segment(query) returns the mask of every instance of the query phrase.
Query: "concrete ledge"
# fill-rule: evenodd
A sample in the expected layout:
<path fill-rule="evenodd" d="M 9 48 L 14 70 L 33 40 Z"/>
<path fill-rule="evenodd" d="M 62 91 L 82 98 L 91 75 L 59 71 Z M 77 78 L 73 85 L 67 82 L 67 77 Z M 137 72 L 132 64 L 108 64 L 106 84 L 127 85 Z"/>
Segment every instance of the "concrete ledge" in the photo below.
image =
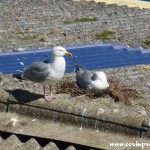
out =
<path fill-rule="evenodd" d="M 92 130 L 84 127 L 81 129 L 78 127 L 61 123 L 57 122 L 53 122 L 52 120 L 45 120 L 24 116 L 14 113 L 10 112 L 12 113 L 7 112 L 9 113 L 0 113 L 0 120 L 1 124 L 0 129 L 2 131 L 6 131 L 10 133 L 14 133 L 16 135 L 21 135 L 26 136 L 26 135 L 30 137 L 28 141 L 25 141 L 25 143 L 20 142 L 21 145 L 15 144 L 14 142 L 14 145 L 19 146 L 28 146 L 31 144 L 27 143 L 30 139 L 34 137 L 36 139 L 41 137 L 42 138 L 48 139 L 48 141 L 55 141 L 53 142 L 59 141 L 67 143 L 70 145 L 78 144 L 95 147 L 91 149 L 99 148 L 102 149 L 110 149 L 110 143 L 119 142 L 133 142 L 139 139 L 139 132 L 135 132 L 131 135 L 132 134 L 128 135 L 115 132 L 109 132 L 100 130 L 96 132 L 96 130 Z M 15 139 L 16 141 L 16 137 L 12 138 L 11 137 L 12 144 Z M 111 150 L 116 150 L 116 147 L 112 147 Z M 48 146 L 49 148 L 50 144 L 44 147 L 46 148 Z M 10 141 L 9 138 L 5 141 L 8 143 L 7 140 Z M 34 145 L 36 146 L 37 145 L 38 147 L 38 143 Z M 145 140 L 147 140 L 146 137 Z"/>
<path fill-rule="evenodd" d="M 120 106 L 119 106 L 114 103 L 110 104 L 109 106 L 105 106 L 105 102 L 109 100 L 107 99 L 102 99 L 102 98 L 91 100 L 86 100 L 88 99 L 84 96 L 80 96 L 75 98 L 65 98 L 70 96 L 69 95 L 65 95 L 59 94 L 61 95 L 57 95 L 59 99 L 53 101 L 49 103 L 45 103 L 45 99 L 41 99 L 25 104 L 21 104 L 21 106 L 15 98 L 11 95 L 9 98 L 9 111 L 16 112 L 20 114 L 27 115 L 34 117 L 42 118 L 51 119 L 55 121 L 65 122 L 71 124 L 75 124 L 80 125 L 82 119 L 84 127 L 85 126 L 94 128 L 96 119 L 97 120 L 99 120 L 103 122 L 110 123 L 120 124 L 121 125 L 134 127 L 140 129 L 142 124 L 148 117 L 149 116 L 143 115 L 139 115 L 137 111 L 136 113 L 134 110 L 127 111 L 127 108 L 122 108 L 121 104 Z"/>
<path fill-rule="evenodd" d="M 13 79 L 10 75 L 2 75 L 3 82 L 1 82 L 1 87 L 0 91 L 1 97 L 0 106 L 2 111 L 7 111 L 7 113 L 3 112 L 0 113 L 0 119 L 1 125 L 0 130 L 7 131 L 15 133 L 22 133 L 28 135 L 33 135 L 37 136 L 44 137 L 65 141 L 71 142 L 75 141 L 77 143 L 109 149 L 109 143 L 117 141 L 124 142 L 129 142 L 137 140 L 137 138 L 142 137 L 145 141 L 149 138 L 150 134 L 149 129 L 150 107 L 149 100 L 149 94 L 150 90 L 149 85 L 150 78 L 149 73 L 149 66 L 144 65 L 140 66 L 125 67 L 117 69 L 110 69 L 104 70 L 108 76 L 114 76 L 123 83 L 127 85 L 134 85 L 134 89 L 135 88 L 141 91 L 138 99 L 130 99 L 131 105 L 126 105 L 122 102 L 115 102 L 113 98 L 108 96 L 104 97 L 100 97 L 96 99 L 92 99 L 88 98 L 84 95 L 72 97 L 68 94 L 57 94 L 57 99 L 52 101 L 48 103 L 43 99 L 43 95 L 42 86 L 26 81 L 21 81 Z M 13 126 L 12 118 L 17 118 L 18 122 Z M 74 74 L 69 74 L 70 78 L 74 80 Z"/>
<path fill-rule="evenodd" d="M 4 90 L 0 89 L 0 111 L 5 112 L 7 109 L 7 101 L 9 98 L 9 93 L 8 93 Z"/>
<path fill-rule="evenodd" d="M 116 103 L 112 97 L 109 97 L 93 99 L 88 98 L 84 95 L 72 97 L 68 94 L 57 94 L 57 99 L 52 101 L 48 103 L 43 99 L 43 95 L 42 86 L 38 85 L 34 86 L 34 84 L 30 82 L 26 81 L 19 82 L 19 81 L 14 79 L 9 75 L 4 75 L 3 77 L 4 81 L 2 86 L 5 90 L 1 89 L 2 96 L 1 100 L 0 105 L 3 111 L 6 111 L 32 117 L 33 118 L 35 117 L 41 119 L 52 120 L 60 123 L 64 123 L 80 127 L 89 128 L 96 130 L 106 130 L 118 132 L 132 133 L 133 132 L 145 131 L 149 130 L 149 95 L 149 85 L 146 83 L 149 83 L 149 73 L 144 66 L 134 66 L 132 67 L 125 67 L 117 69 L 108 69 L 104 71 L 110 76 L 117 74 L 117 78 L 123 83 L 128 85 L 134 82 L 134 88 L 140 89 L 142 91 L 139 98 L 134 100 L 134 99 L 129 101 L 133 104 L 131 106 L 125 105 L 121 102 Z M 74 79 L 74 75 L 70 75 L 71 78 Z"/>

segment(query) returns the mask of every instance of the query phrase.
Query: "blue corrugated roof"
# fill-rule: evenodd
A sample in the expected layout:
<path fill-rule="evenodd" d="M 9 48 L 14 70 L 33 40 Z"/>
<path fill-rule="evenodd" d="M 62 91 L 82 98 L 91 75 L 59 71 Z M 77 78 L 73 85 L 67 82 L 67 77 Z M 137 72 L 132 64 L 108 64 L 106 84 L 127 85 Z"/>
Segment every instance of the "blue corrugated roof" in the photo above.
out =
<path fill-rule="evenodd" d="M 78 45 L 65 47 L 68 51 L 72 52 L 74 56 L 77 56 L 78 62 L 78 64 L 90 70 L 109 68 L 128 66 L 140 64 L 149 64 L 150 62 L 150 49 L 130 48 L 126 45 L 114 45 L 111 43 L 96 43 L 98 44 Z M 36 61 L 42 61 L 46 59 L 50 58 L 52 48 L 46 48 L 44 49 L 38 49 L 27 51 L 12 52 L 0 53 L 0 72 L 7 74 L 18 73 L 23 70 L 23 68 L 27 66 Z M 74 70 L 74 58 L 72 57 L 66 57 L 67 65 L 66 72 L 73 72 Z"/>

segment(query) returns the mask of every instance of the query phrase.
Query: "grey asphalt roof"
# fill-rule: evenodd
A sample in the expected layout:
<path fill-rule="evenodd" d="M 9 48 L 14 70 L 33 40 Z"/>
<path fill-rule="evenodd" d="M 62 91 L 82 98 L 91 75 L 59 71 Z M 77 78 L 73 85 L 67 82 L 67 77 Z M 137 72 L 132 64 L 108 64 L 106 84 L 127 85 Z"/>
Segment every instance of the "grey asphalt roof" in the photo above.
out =
<path fill-rule="evenodd" d="M 124 43 L 136 47 L 140 46 L 149 47 L 148 42 L 149 33 L 150 27 L 150 13 L 149 9 L 129 8 L 127 6 L 123 6 L 119 7 L 115 4 L 111 5 L 106 5 L 106 3 L 100 3 L 90 2 L 88 3 L 83 1 L 79 2 L 71 0 L 52 0 L 41 0 L 35 3 L 35 1 L 26 1 L 10 0 L 4 1 L 4 0 L 0 2 L 1 21 L 0 22 L 1 31 L 0 29 L 0 39 L 1 45 L 0 50 L 4 52 L 9 51 L 14 51 L 24 49 L 31 49 L 44 48 L 51 47 L 55 45 L 61 45 L 86 44 L 98 42 L 102 41 L 102 39 L 97 39 L 95 34 L 100 34 L 106 31 L 113 31 L 115 34 L 112 36 L 108 36 L 106 42 L 111 42 L 119 44 Z M 79 18 L 86 18 L 84 17 L 95 18 L 97 20 L 90 22 L 76 22 L 75 20 Z M 68 24 L 65 22 L 70 22 Z"/>

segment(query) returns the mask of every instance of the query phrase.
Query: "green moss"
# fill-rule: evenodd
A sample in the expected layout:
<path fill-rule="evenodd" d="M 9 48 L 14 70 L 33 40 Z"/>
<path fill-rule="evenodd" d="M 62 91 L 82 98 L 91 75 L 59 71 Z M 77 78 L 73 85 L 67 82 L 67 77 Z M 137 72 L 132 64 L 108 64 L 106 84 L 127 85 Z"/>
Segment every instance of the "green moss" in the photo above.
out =
<path fill-rule="evenodd" d="M 145 45 L 150 46 L 150 36 L 147 36 L 145 42 L 144 40 L 144 44 L 147 44 Z"/>
<path fill-rule="evenodd" d="M 73 23 L 73 21 L 68 20 L 63 22 L 65 23 L 63 24 L 69 24 Z"/>
<path fill-rule="evenodd" d="M 16 29 L 16 34 L 15 32 L 16 37 L 17 37 L 22 40 L 26 40 L 24 41 L 29 40 L 35 40 L 36 38 L 36 41 L 39 37 L 37 32 L 33 30 L 25 29 Z"/>
<path fill-rule="evenodd" d="M 115 35 L 115 32 L 114 31 L 106 30 L 102 31 L 104 32 L 98 33 L 95 35 L 95 38 L 98 40 L 104 41 L 102 42 L 108 41 L 111 39 L 109 38 Z"/>
<path fill-rule="evenodd" d="M 46 40 L 46 35 L 45 34 L 39 35 L 36 31 L 27 29 L 23 30 L 25 29 L 16 29 L 16 33 L 15 36 L 23 41 L 36 41 L 45 42 Z"/>
<path fill-rule="evenodd" d="M 79 18 L 75 19 L 75 22 L 85 22 L 92 21 L 96 21 L 98 19 L 96 17 L 92 18 L 84 17 L 83 18 Z"/>
<path fill-rule="evenodd" d="M 77 18 L 74 20 L 70 20 L 64 21 L 64 24 L 70 24 L 76 22 L 85 22 L 96 21 L 98 19 L 95 17 L 91 18 L 87 17 L 82 17 L 84 18 Z"/>
<path fill-rule="evenodd" d="M 39 38 L 40 43 L 41 42 L 45 42 L 46 40 L 46 36 L 42 36 L 40 37 Z"/>
<path fill-rule="evenodd" d="M 27 33 L 23 35 L 22 40 L 33 40 L 38 39 L 38 34 L 36 33 Z"/>

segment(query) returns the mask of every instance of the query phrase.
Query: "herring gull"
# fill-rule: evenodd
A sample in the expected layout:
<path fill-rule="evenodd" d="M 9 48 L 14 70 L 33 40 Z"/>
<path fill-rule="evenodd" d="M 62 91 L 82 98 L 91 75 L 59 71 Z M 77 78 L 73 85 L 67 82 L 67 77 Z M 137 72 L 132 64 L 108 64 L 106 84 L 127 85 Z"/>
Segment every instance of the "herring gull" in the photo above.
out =
<path fill-rule="evenodd" d="M 76 64 L 75 66 L 76 78 L 76 83 L 78 87 L 86 90 L 104 90 L 108 88 L 109 86 L 107 79 L 107 77 L 105 73 L 101 71 L 93 72 L 91 72 L 81 67 Z"/>
<path fill-rule="evenodd" d="M 20 79 L 28 80 L 43 85 L 44 92 L 44 96 L 45 100 L 49 101 L 56 97 L 52 94 L 52 85 L 56 84 L 59 80 L 61 80 L 64 75 L 66 67 L 66 63 L 64 57 L 65 55 L 72 56 L 72 54 L 71 53 L 66 51 L 66 49 L 60 46 L 57 46 L 53 48 L 52 53 L 52 59 L 47 60 L 40 62 L 36 62 L 32 64 L 31 65 L 31 66 L 25 68 L 21 74 L 14 74 L 13 77 Z M 47 90 L 47 85 L 49 88 L 49 90 Z"/>

